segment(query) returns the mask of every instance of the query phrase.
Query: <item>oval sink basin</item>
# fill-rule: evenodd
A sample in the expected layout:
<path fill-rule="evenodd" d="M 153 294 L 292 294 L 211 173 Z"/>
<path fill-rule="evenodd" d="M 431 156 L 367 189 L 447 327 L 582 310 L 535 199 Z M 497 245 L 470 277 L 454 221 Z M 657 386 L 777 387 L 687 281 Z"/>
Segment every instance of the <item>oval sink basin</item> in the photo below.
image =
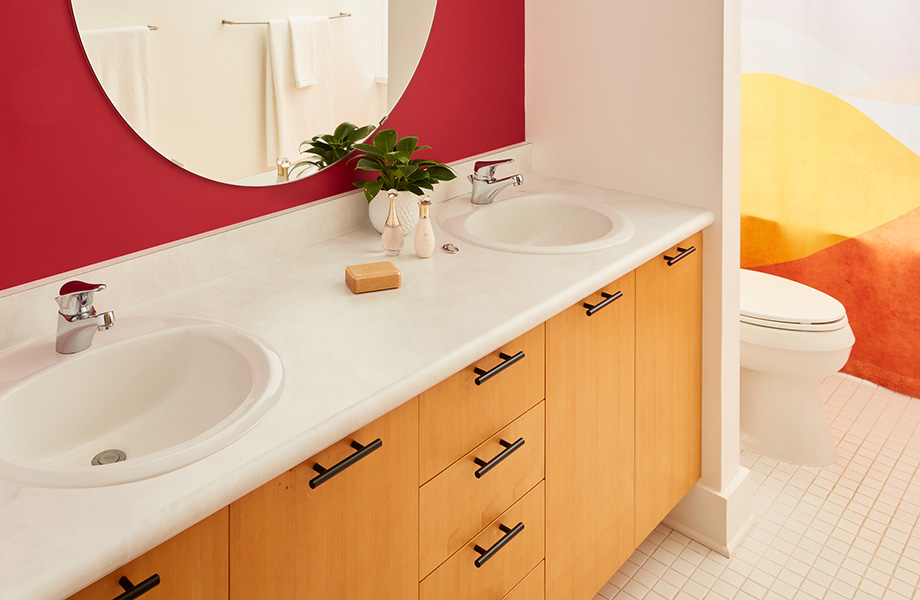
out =
<path fill-rule="evenodd" d="M 617 209 L 607 204 L 583 199 L 573 195 L 557 193 L 527 193 L 515 195 L 505 191 L 508 195 L 484 206 L 473 205 L 467 197 L 456 198 L 444 204 L 438 212 L 438 221 L 442 228 L 463 240 L 487 248 L 510 252 L 541 254 L 562 254 L 586 252 L 610 247 L 631 239 L 634 234 L 633 222 Z"/>
<path fill-rule="evenodd" d="M 166 473 L 208 456 L 240 437 L 264 417 L 280 394 L 283 379 L 281 361 L 272 350 L 238 329 L 202 319 L 152 319 L 120 319 L 113 330 L 98 334 L 91 349 L 72 355 L 55 354 L 52 340 L 20 347 L 0 357 L 0 478 L 40 487 L 94 487 L 130 482 Z"/>

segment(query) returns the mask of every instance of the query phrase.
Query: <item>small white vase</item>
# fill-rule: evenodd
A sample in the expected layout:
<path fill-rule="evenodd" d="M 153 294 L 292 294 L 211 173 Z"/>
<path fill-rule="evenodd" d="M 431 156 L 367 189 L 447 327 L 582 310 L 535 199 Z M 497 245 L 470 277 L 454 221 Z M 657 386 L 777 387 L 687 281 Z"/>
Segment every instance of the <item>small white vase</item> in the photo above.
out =
<path fill-rule="evenodd" d="M 397 214 L 399 222 L 402 226 L 404 235 L 413 232 L 418 223 L 419 217 L 419 211 L 418 207 L 419 197 L 409 191 L 399 191 L 396 203 Z M 382 233 L 385 225 L 389 208 L 389 201 L 386 190 L 381 190 L 368 205 L 368 212 L 371 223 L 378 232 Z"/>

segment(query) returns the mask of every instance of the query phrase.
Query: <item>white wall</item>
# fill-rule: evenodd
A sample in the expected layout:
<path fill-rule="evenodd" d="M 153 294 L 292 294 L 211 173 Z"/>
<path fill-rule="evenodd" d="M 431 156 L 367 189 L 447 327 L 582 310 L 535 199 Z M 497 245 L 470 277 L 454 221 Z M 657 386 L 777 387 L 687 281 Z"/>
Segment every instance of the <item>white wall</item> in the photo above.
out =
<path fill-rule="evenodd" d="M 668 524 L 726 554 L 750 523 L 750 491 L 746 470 L 739 465 L 738 346 L 739 161 L 740 143 L 740 79 L 738 63 L 739 0 L 620 2 L 526 0 L 526 98 L 527 140 L 533 144 L 533 169 L 539 172 L 704 207 L 715 213 L 715 224 L 706 231 L 704 256 L 703 479 L 668 518 Z"/>
<path fill-rule="evenodd" d="M 378 77 L 381 70 L 381 38 L 387 10 L 387 0 L 349 0 L 348 4 L 316 0 L 273 0 L 270 4 L 253 0 L 218 0 L 189 2 L 185 0 L 73 0 L 79 29 L 94 29 L 138 25 L 156 25 L 159 29 L 151 34 L 150 131 L 147 140 L 165 156 L 179 161 L 189 169 L 219 180 L 230 180 L 275 167 L 265 163 L 265 58 L 267 25 L 221 25 L 221 20 L 260 21 L 294 15 L 337 15 L 341 10 L 354 16 L 330 21 L 333 57 L 335 109 L 334 123 L 349 120 L 361 125 L 377 123 L 388 107 L 379 105 Z M 326 131 L 305 133 L 304 140 Z"/>

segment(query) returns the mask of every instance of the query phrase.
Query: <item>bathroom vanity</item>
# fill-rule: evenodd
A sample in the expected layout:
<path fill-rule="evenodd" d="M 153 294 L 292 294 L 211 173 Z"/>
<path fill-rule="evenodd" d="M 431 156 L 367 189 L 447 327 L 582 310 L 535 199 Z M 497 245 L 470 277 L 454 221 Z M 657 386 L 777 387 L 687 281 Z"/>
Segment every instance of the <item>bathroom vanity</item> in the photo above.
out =
<path fill-rule="evenodd" d="M 396 290 L 353 296 L 343 284 L 343 267 L 379 257 L 379 237 L 368 228 L 130 309 L 227 321 L 267 342 L 285 363 L 284 391 L 275 408 L 243 438 L 204 460 L 156 478 L 111 488 L 54 490 L 2 485 L 0 503 L 8 518 L 45 514 L 48 518 L 2 543 L 3 556 L 12 558 L 15 545 L 49 548 L 0 565 L 1 598 L 111 599 L 157 574 L 160 582 L 149 597 L 211 599 L 283 598 L 558 599 L 590 599 L 700 476 L 702 229 L 712 222 L 712 214 L 702 209 L 529 174 L 527 184 L 538 191 L 560 189 L 614 204 L 636 224 L 633 238 L 615 247 L 583 254 L 538 256 L 497 252 L 458 241 L 436 228 L 439 243 L 455 240 L 462 252 L 419 261 L 411 252 L 397 259 L 404 285 Z"/>
<path fill-rule="evenodd" d="M 417 598 L 421 600 L 501 598 L 590 599 L 700 476 L 702 234 L 696 234 L 499 348 L 72 597 L 76 600 L 110 600 L 122 592 L 121 576 L 138 583 L 158 574 L 161 597 L 216 600 L 258 598 Z"/>

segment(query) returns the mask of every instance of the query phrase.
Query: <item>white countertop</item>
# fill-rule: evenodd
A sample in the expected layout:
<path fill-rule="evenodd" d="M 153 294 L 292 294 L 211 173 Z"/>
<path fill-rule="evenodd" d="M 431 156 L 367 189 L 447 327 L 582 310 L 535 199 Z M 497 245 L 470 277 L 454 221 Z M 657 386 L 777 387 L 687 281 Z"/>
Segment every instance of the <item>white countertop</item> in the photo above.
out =
<path fill-rule="evenodd" d="M 529 173 L 525 186 L 530 192 L 560 189 L 613 204 L 633 220 L 637 232 L 631 240 L 609 249 L 576 255 L 527 255 L 489 251 L 457 240 L 434 225 L 438 246 L 450 240 L 462 249 L 456 256 L 438 251 L 427 261 L 415 257 L 410 236 L 402 255 L 392 260 L 402 272 L 402 288 L 354 296 L 343 283 L 345 266 L 385 260 L 378 233 L 367 228 L 143 304 L 118 308 L 118 317 L 158 315 L 203 317 L 232 324 L 263 340 L 279 354 L 285 366 L 285 385 L 277 406 L 250 432 L 218 453 L 174 472 L 137 483 L 94 489 L 40 489 L 0 481 L 0 597 L 4 600 L 60 600 L 110 572 L 413 397 L 712 223 L 711 211 Z M 101 345 L 118 330 L 97 334 L 94 344 Z"/>

